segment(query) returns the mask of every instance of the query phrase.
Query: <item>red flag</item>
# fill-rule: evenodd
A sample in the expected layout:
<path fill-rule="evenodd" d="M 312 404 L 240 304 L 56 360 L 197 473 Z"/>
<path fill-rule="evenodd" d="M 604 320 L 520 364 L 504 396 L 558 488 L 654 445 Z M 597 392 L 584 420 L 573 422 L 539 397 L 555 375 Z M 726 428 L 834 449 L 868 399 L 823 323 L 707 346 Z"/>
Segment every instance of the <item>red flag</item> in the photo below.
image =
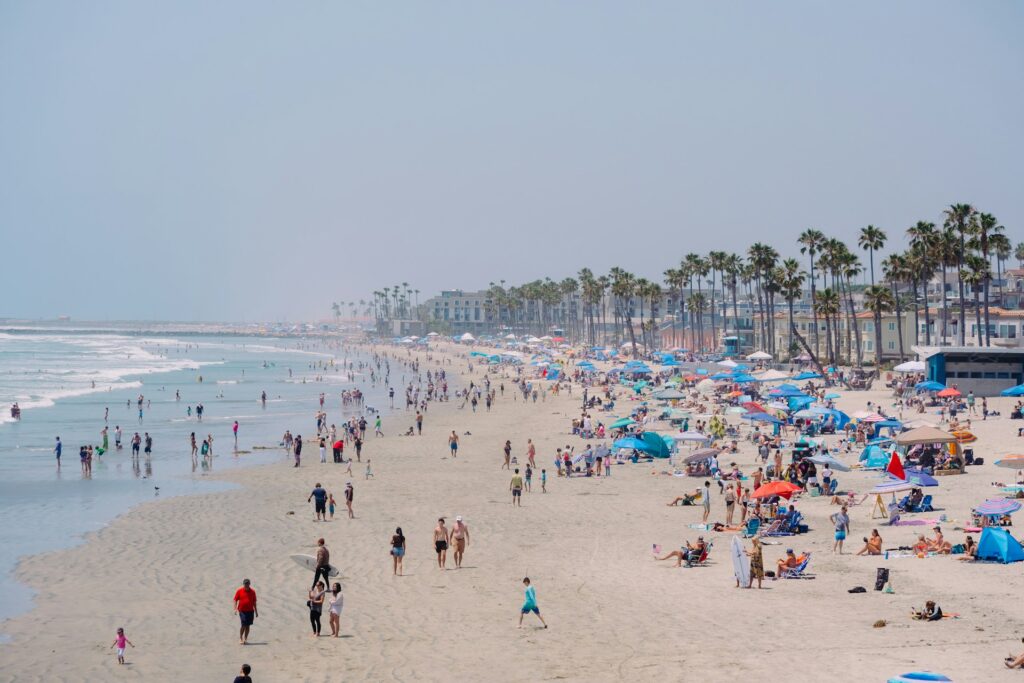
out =
<path fill-rule="evenodd" d="M 899 457 L 897 453 L 894 451 L 887 467 L 888 473 L 900 479 L 905 480 L 906 478 L 905 472 Z"/>

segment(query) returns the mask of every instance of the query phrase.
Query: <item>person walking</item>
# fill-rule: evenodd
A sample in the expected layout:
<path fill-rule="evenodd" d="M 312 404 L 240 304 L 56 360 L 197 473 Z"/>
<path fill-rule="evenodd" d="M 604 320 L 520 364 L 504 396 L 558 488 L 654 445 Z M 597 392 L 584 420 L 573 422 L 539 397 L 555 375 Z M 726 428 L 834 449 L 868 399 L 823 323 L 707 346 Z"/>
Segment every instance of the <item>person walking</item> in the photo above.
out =
<path fill-rule="evenodd" d="M 56 444 L 54 449 L 54 453 L 56 458 L 56 463 L 58 471 L 61 466 L 62 447 L 62 443 L 60 438 L 58 435 L 56 438 Z"/>
<path fill-rule="evenodd" d="M 522 582 L 525 587 L 524 596 L 524 602 L 520 612 L 518 628 L 522 627 L 523 618 L 526 614 L 531 612 L 536 615 L 543 625 L 544 629 L 549 628 L 541 615 L 537 604 L 535 588 L 532 586 L 529 578 L 525 577 Z"/>
<path fill-rule="evenodd" d="M 134 645 L 126 636 L 123 628 L 118 628 L 117 630 L 115 639 L 110 647 L 117 647 L 117 659 L 119 665 L 124 665 L 125 661 L 124 657 L 126 646 L 130 645 L 134 649 Z"/>
<path fill-rule="evenodd" d="M 510 440 L 506 440 L 503 450 L 504 454 L 504 461 L 503 465 L 501 469 L 511 469 L 510 464 L 512 448 Z"/>
<path fill-rule="evenodd" d="M 309 616 L 314 638 L 321 636 L 321 622 L 322 610 L 325 599 L 326 591 L 324 581 L 316 582 L 309 592 L 307 604 L 309 608 Z"/>
<path fill-rule="evenodd" d="M 459 438 L 453 429 L 449 438 L 449 443 L 450 451 L 452 458 L 457 457 L 457 453 L 459 445 Z"/>
<path fill-rule="evenodd" d="M 301 435 L 296 435 L 293 448 L 294 458 L 295 463 L 294 466 L 296 468 L 300 466 L 302 446 L 302 440 Z"/>
<path fill-rule="evenodd" d="M 257 600 L 255 591 L 251 587 L 251 581 L 247 578 L 243 579 L 242 586 L 236 590 L 234 597 L 234 611 L 239 615 L 240 621 L 240 644 L 245 645 L 247 642 L 251 627 L 258 615 Z"/>
<path fill-rule="evenodd" d="M 344 492 L 344 497 L 349 519 L 354 519 L 353 504 L 353 499 L 354 491 L 352 483 L 349 481 L 346 485 Z"/>
<path fill-rule="evenodd" d="M 706 524 L 710 514 L 710 482 L 705 480 L 702 490 L 703 520 Z"/>
<path fill-rule="evenodd" d="M 834 525 L 835 529 L 833 553 L 843 554 L 843 543 L 849 532 L 849 519 L 847 506 L 843 505 L 840 512 L 832 514 L 830 518 Z"/>
<path fill-rule="evenodd" d="M 326 511 L 327 491 L 322 487 L 320 482 L 317 482 L 311 493 L 307 499 L 307 503 L 314 499 L 315 521 L 326 521 Z"/>
<path fill-rule="evenodd" d="M 417 411 L 416 418 L 416 423 L 418 435 L 422 436 L 423 418 L 423 414 L 419 411 Z"/>
<path fill-rule="evenodd" d="M 523 478 L 519 473 L 519 469 L 515 468 L 513 477 L 511 479 L 509 488 L 512 495 L 512 504 L 516 507 L 521 507 L 521 497 L 523 486 Z"/>
<path fill-rule="evenodd" d="M 317 542 L 316 564 L 314 578 L 312 584 L 311 589 L 316 586 L 318 580 L 322 575 L 325 585 L 329 582 L 330 562 L 330 555 L 329 551 L 326 547 L 324 538 L 319 538 Z"/>
<path fill-rule="evenodd" d="M 397 527 L 391 541 L 391 548 L 390 553 L 393 559 L 393 573 L 397 576 L 401 576 L 403 572 L 403 560 L 406 549 L 406 541 L 403 533 L 401 527 Z"/>
<path fill-rule="evenodd" d="M 446 554 L 448 546 L 448 530 L 445 525 L 445 521 L 443 517 L 438 519 L 438 524 L 435 528 L 433 534 L 437 559 L 438 568 L 442 570 L 446 568 Z"/>
<path fill-rule="evenodd" d="M 726 488 L 724 495 L 724 498 L 726 510 L 726 525 L 730 527 L 733 523 L 734 510 L 735 510 L 736 495 L 734 490 L 731 486 Z"/>
<path fill-rule="evenodd" d="M 238 448 L 238 439 L 239 421 L 235 420 L 232 427 L 234 439 L 234 448 L 237 452 Z M 264 401 L 265 404 L 265 398 Z"/>
<path fill-rule="evenodd" d="M 468 526 L 464 524 L 462 516 L 456 516 L 455 523 L 449 535 L 449 542 L 454 548 L 454 557 L 456 568 L 461 568 L 465 549 L 469 541 L 469 533 Z"/>

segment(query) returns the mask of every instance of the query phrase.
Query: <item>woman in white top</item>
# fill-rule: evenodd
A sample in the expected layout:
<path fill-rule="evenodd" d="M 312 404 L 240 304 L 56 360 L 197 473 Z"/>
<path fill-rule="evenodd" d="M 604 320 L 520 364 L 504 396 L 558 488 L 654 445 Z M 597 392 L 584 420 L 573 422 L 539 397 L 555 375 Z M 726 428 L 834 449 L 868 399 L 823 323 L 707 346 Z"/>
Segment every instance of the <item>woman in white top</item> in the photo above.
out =
<path fill-rule="evenodd" d="M 335 582 L 332 587 L 331 596 L 328 600 L 329 604 L 329 622 L 332 636 L 339 637 L 340 631 L 340 616 L 343 606 L 343 598 L 340 583 Z"/>

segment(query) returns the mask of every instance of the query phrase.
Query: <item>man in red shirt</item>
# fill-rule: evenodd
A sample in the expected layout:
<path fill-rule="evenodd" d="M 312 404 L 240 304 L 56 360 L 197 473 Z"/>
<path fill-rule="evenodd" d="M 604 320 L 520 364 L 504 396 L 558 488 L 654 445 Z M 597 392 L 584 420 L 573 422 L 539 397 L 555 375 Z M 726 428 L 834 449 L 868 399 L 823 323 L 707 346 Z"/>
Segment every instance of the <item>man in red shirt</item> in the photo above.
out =
<path fill-rule="evenodd" d="M 234 606 L 235 612 L 239 615 L 241 624 L 240 633 L 240 644 L 246 644 L 250 628 L 254 620 L 258 615 L 256 592 L 250 587 L 250 579 L 243 579 L 243 585 L 236 592 L 234 596 Z"/>

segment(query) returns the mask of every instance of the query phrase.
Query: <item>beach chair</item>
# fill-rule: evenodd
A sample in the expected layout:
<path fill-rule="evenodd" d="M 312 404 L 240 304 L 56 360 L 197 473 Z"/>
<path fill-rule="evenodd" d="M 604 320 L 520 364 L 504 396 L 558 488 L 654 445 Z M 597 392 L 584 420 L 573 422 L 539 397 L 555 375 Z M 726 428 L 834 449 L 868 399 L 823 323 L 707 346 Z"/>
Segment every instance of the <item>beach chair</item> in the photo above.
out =
<path fill-rule="evenodd" d="M 761 521 L 758 517 L 753 517 L 747 520 L 747 524 L 743 532 L 743 538 L 751 538 L 758 534 L 758 531 L 760 527 Z"/>
<path fill-rule="evenodd" d="M 919 512 L 933 512 L 934 510 L 932 503 L 932 496 L 933 495 L 929 494 L 924 496 L 919 506 Z"/>
<path fill-rule="evenodd" d="M 774 519 L 768 526 L 760 529 L 758 533 L 759 536 L 771 536 L 786 535 L 784 531 L 784 523 L 782 519 Z"/>
<path fill-rule="evenodd" d="M 691 567 L 698 566 L 706 564 L 713 543 L 710 542 L 705 545 L 704 549 L 701 554 L 697 559 L 692 561 L 688 561 L 686 564 L 687 567 Z"/>
<path fill-rule="evenodd" d="M 828 491 L 828 495 L 835 495 L 838 487 L 838 482 L 836 478 L 831 479 Z"/>
<path fill-rule="evenodd" d="M 811 557 L 811 553 L 806 553 L 803 560 L 795 567 L 787 569 L 782 569 L 780 573 L 780 578 L 792 579 L 811 578 L 812 576 L 807 570 Z"/>

